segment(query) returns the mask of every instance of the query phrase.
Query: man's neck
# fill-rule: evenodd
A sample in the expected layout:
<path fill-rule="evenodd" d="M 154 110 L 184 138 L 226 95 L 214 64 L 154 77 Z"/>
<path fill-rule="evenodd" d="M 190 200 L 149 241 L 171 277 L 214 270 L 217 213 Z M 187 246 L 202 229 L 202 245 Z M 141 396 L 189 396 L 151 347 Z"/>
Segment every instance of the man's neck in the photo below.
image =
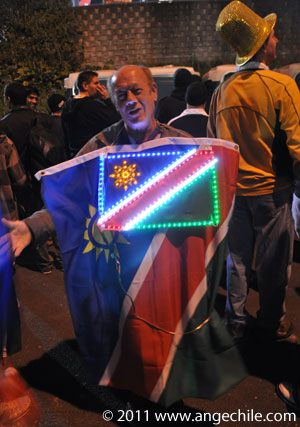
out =
<path fill-rule="evenodd" d="M 78 94 L 80 95 L 75 95 L 74 98 L 75 99 L 83 98 L 88 97 L 89 97 L 89 96 L 88 92 L 82 92 L 82 91 Z"/>
<path fill-rule="evenodd" d="M 241 71 L 249 69 L 262 69 L 267 70 L 270 68 L 263 62 L 259 62 L 251 60 L 245 64 L 237 67 L 237 71 Z"/>
<path fill-rule="evenodd" d="M 187 104 L 186 103 L 186 108 L 188 109 L 201 110 L 205 109 L 205 104 L 203 104 L 199 106 L 194 106 Z"/>
<path fill-rule="evenodd" d="M 154 133 L 157 128 L 157 123 L 155 119 L 154 119 L 149 127 L 145 130 L 140 130 L 130 129 L 125 123 L 125 127 L 128 135 L 131 140 L 134 140 L 135 144 L 140 144 L 147 141 L 151 139 Z"/>

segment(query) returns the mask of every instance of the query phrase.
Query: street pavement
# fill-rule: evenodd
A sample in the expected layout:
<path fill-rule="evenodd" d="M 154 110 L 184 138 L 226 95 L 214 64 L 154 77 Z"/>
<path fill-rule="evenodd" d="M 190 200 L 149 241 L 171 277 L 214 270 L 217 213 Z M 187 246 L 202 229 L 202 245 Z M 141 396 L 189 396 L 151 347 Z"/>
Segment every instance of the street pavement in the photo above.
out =
<path fill-rule="evenodd" d="M 109 388 L 93 386 L 86 383 L 83 371 L 70 316 L 64 288 L 63 273 L 55 269 L 50 275 L 45 275 L 17 265 L 17 271 L 19 282 L 17 290 L 20 307 L 22 326 L 22 351 L 9 358 L 9 362 L 18 369 L 32 391 L 40 407 L 40 420 L 30 426 L 37 425 L 44 427 L 93 427 L 117 425 L 147 425 L 157 423 L 154 413 L 163 413 L 168 412 L 192 414 L 189 422 L 180 421 L 176 423 L 189 425 L 200 424 L 206 426 L 216 425 L 227 426 L 255 426 L 261 423 L 253 418 L 255 414 L 261 413 L 262 419 L 269 418 L 263 423 L 273 426 L 300 426 L 299 413 L 294 419 L 290 418 L 292 411 L 276 396 L 275 385 L 282 380 L 294 381 L 300 374 L 299 367 L 300 346 L 297 339 L 300 334 L 300 247 L 300 242 L 296 242 L 291 280 L 287 292 L 287 311 L 295 327 L 295 336 L 288 340 L 275 343 L 263 343 L 258 341 L 254 333 L 251 340 L 239 347 L 250 375 L 246 379 L 225 394 L 214 401 L 190 398 L 168 410 L 132 395 Z M 258 305 L 258 293 L 250 288 L 247 306 L 249 313 L 255 318 Z M 224 287 L 220 286 L 216 304 L 217 309 L 222 314 L 226 294 Z M 244 413 L 239 422 L 224 420 L 219 422 L 219 414 L 230 413 L 235 421 L 238 411 Z M 212 421 L 201 422 L 206 412 L 211 413 Z M 127 423 L 122 416 L 124 410 L 129 410 Z M 113 415 L 113 421 L 106 421 L 102 415 L 109 417 Z M 134 416 L 133 422 L 129 423 L 132 412 Z M 129 407 L 126 401 L 132 402 Z"/>

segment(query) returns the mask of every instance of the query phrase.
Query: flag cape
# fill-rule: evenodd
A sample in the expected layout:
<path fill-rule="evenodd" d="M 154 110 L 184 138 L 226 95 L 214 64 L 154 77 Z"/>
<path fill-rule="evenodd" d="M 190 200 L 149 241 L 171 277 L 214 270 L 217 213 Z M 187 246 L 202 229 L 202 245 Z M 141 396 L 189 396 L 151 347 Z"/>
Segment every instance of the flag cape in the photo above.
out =
<path fill-rule="evenodd" d="M 234 202 L 239 154 L 237 145 L 226 141 L 211 139 L 164 138 L 139 145 L 106 147 L 53 167 L 41 172 L 43 197 L 54 222 L 62 252 L 65 274 L 66 290 L 75 331 L 90 380 L 99 384 L 130 390 L 151 400 L 167 406 L 184 397 L 194 397 L 214 399 L 245 378 L 246 372 L 237 350 L 214 308 L 215 301 L 224 260 L 227 230 Z M 159 228 L 120 230 L 99 228 L 99 218 L 113 206 L 118 196 L 103 195 L 103 183 L 109 175 L 101 162 L 113 154 L 147 153 L 159 150 L 176 150 L 186 152 L 188 148 L 211 150 L 218 161 L 215 166 L 217 181 L 219 220 L 212 225 L 192 226 L 190 222 L 184 222 L 187 227 L 176 226 Z M 202 200 L 202 189 L 192 185 L 189 194 L 190 199 Z M 184 200 L 181 192 L 175 196 L 176 201 Z M 136 170 L 144 170 L 136 161 Z M 121 193 L 126 199 L 126 192 L 123 187 Z M 201 203 L 194 208 L 201 211 Z M 138 204 L 135 211 L 141 212 Z M 124 214 L 130 211 L 125 207 Z"/>

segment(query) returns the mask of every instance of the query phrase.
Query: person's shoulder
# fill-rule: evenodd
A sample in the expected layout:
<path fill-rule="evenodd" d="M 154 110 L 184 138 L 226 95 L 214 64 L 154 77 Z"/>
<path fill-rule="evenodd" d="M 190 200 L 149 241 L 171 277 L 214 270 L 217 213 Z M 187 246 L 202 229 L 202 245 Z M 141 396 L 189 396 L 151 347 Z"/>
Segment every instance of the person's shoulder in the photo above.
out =
<path fill-rule="evenodd" d="M 10 115 L 21 115 L 19 114 L 30 116 L 34 116 L 38 113 L 37 112 L 32 110 L 30 107 L 26 106 L 20 106 L 15 108 L 10 111 Z"/>
<path fill-rule="evenodd" d="M 288 75 L 276 72 L 276 71 L 267 70 L 263 73 L 260 74 L 265 83 L 273 93 L 275 89 L 279 89 L 280 96 L 281 96 L 287 99 L 293 99 L 293 100 L 297 99 L 298 104 L 300 101 L 300 95 L 298 87 L 294 79 Z"/>
<path fill-rule="evenodd" d="M 169 96 L 166 96 L 160 99 L 159 100 L 157 103 L 160 107 L 162 105 L 169 101 L 170 96 L 169 98 Z"/>
<path fill-rule="evenodd" d="M 101 100 L 96 98 L 90 97 L 85 97 L 80 100 L 83 101 L 79 104 L 78 102 L 78 107 L 80 107 L 80 109 L 86 113 L 98 113 L 102 114 L 103 110 L 103 109 L 107 109 L 107 105 Z"/>
<path fill-rule="evenodd" d="M 6 143 L 8 139 L 6 134 L 4 132 L 0 131 L 0 144 L 2 147 L 4 143 L 5 144 Z"/>
<path fill-rule="evenodd" d="M 95 101 L 90 97 L 75 97 L 73 98 L 69 98 L 65 103 L 63 110 L 63 112 L 68 112 L 81 109 L 85 109 L 89 108 L 95 104 Z"/>
<path fill-rule="evenodd" d="M 271 70 L 259 70 L 259 74 L 265 79 L 271 80 L 280 84 L 289 85 L 296 85 L 296 84 L 293 78 L 288 75 Z"/>
<path fill-rule="evenodd" d="M 160 129 L 162 138 L 163 137 L 185 137 L 190 138 L 193 136 L 188 133 L 182 130 L 177 129 L 171 126 L 166 124 L 160 123 Z"/>
<path fill-rule="evenodd" d="M 116 144 L 117 142 L 118 137 L 123 129 L 124 127 L 124 122 L 125 121 L 121 120 L 104 129 L 101 133 L 104 137 L 106 142 L 109 144 Z"/>
<path fill-rule="evenodd" d="M 0 150 L 1 154 L 3 154 L 7 156 L 9 156 L 14 149 L 14 145 L 12 141 L 12 140 L 9 139 L 6 134 L 0 131 Z"/>
<path fill-rule="evenodd" d="M 25 107 L 18 107 L 10 111 L 10 114 L 8 118 L 7 117 L 7 121 L 10 125 L 14 125 L 17 122 L 25 124 L 29 126 L 33 126 L 32 125 L 35 121 L 37 114 L 41 114 L 39 112 L 35 111 L 34 112 L 31 108 L 23 106 Z"/>
<path fill-rule="evenodd" d="M 0 120 L 0 124 L 4 124 L 7 120 L 10 115 L 10 112 L 7 113 L 3 115 L 5 116 L 2 116 Z"/>
<path fill-rule="evenodd" d="M 118 136 L 124 126 L 123 120 L 120 121 L 103 130 L 90 139 L 81 149 L 76 156 L 79 156 L 83 154 L 87 154 L 87 153 L 104 147 L 108 145 L 114 145 L 116 142 Z"/>

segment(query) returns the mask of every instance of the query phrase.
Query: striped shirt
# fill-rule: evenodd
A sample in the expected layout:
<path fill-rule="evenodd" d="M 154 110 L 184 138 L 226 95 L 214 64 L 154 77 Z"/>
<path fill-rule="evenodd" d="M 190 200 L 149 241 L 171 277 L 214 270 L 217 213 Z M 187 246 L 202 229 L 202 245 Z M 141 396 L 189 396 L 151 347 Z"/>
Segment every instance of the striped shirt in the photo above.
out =
<path fill-rule="evenodd" d="M 3 217 L 14 220 L 18 219 L 17 196 L 18 194 L 18 199 L 26 196 L 23 190 L 26 186 L 26 176 L 18 155 L 17 151 L 12 141 L 4 134 L 0 132 L 0 205 Z"/>

